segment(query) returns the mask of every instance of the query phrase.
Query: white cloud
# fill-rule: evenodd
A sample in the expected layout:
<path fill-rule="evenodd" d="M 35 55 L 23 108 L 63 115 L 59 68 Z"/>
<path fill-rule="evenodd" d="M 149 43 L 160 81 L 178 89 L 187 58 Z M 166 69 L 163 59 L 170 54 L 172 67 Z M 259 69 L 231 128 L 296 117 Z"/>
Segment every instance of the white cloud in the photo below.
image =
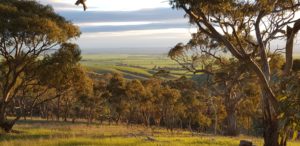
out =
<path fill-rule="evenodd" d="M 87 0 L 86 3 L 89 9 L 90 10 L 109 11 L 131 11 L 143 9 L 169 7 L 170 7 L 168 1 L 166 0 Z M 77 1 L 75 0 L 40 0 L 41 3 L 48 4 L 57 5 L 56 9 L 59 10 L 63 10 L 61 9 L 67 10 L 74 9 L 78 8 L 73 4 Z M 69 7 L 63 7 L 57 6 L 60 4 L 67 5 L 71 6 Z"/>
<path fill-rule="evenodd" d="M 196 31 L 194 28 L 189 29 L 183 28 L 177 28 L 175 29 L 164 29 L 142 30 L 125 31 L 119 32 L 104 32 L 90 33 L 86 33 L 82 34 L 81 38 L 77 41 L 80 45 L 81 48 L 86 49 L 99 49 L 99 50 L 107 48 L 142 48 L 155 47 L 162 48 L 160 47 L 166 48 L 170 48 L 179 42 L 185 43 L 191 38 L 190 34 Z"/>
<path fill-rule="evenodd" d="M 132 21 L 130 22 L 91 22 L 75 23 L 75 24 L 81 27 L 99 26 L 125 26 L 140 25 L 144 25 L 156 23 L 160 23 L 159 22 L 143 21 Z"/>
<path fill-rule="evenodd" d="M 87 12 L 83 12 L 81 7 L 74 6 L 75 0 L 40 0 L 41 3 L 52 5 L 56 11 L 64 16 L 69 20 L 77 20 L 76 25 L 80 26 L 84 30 L 92 30 L 90 31 L 84 31 L 79 39 L 75 40 L 83 50 L 88 49 L 95 49 L 99 50 L 107 48 L 148 48 L 154 47 L 159 48 L 166 48 L 167 50 L 179 42 L 187 42 L 190 38 L 191 33 L 195 32 L 195 28 L 188 28 L 189 26 L 187 20 L 183 18 L 182 12 L 172 11 L 168 3 L 168 0 L 87 0 L 88 10 Z M 104 32 L 93 32 L 95 31 L 106 31 Z M 151 9 L 149 10 L 141 10 L 143 9 Z M 123 11 L 131 11 L 129 12 L 121 12 Z M 118 49 L 114 50 L 118 53 Z"/>
<path fill-rule="evenodd" d="M 174 23 L 178 24 L 185 23 L 187 24 L 187 21 L 183 19 L 170 19 L 172 20 L 158 21 L 128 21 L 112 22 L 84 22 L 74 23 L 77 25 L 81 27 L 85 27 L 102 26 L 135 26 L 140 25 L 157 24 L 174 24 Z"/>
<path fill-rule="evenodd" d="M 172 28 L 168 29 L 159 29 L 141 30 L 122 31 L 120 32 L 101 32 L 89 33 L 85 33 L 84 32 L 83 37 L 89 38 L 108 37 L 139 37 L 144 36 L 142 37 L 149 36 L 157 36 L 158 38 L 162 36 L 160 35 L 167 36 L 173 36 L 173 37 L 177 35 L 182 36 L 182 35 L 186 36 L 190 36 L 190 34 L 196 32 L 196 29 L 194 28 L 186 29 L 188 28 Z"/>

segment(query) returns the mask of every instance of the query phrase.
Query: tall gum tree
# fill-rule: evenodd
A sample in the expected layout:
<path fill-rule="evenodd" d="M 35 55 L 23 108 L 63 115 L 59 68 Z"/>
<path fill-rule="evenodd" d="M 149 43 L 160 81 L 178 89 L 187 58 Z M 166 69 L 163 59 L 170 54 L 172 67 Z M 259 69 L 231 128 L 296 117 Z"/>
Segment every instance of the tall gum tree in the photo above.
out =
<path fill-rule="evenodd" d="M 199 32 L 215 40 L 226 48 L 239 62 L 247 65 L 256 75 L 260 84 L 261 92 L 261 99 L 263 112 L 264 134 L 264 146 L 281 146 L 286 145 L 287 138 L 282 139 L 281 132 L 280 121 L 278 117 L 281 113 L 279 96 L 285 93 L 285 85 L 289 83 L 284 81 L 291 73 L 293 62 L 293 53 L 295 36 L 300 28 L 300 20 L 298 14 L 300 3 L 298 0 L 251 0 L 247 1 L 243 0 L 170 0 L 170 4 L 175 8 L 184 10 L 191 23 L 197 27 Z M 286 64 L 283 71 L 277 74 L 280 80 L 274 81 L 271 77 L 272 71 L 270 68 L 269 59 L 273 59 L 269 54 L 275 53 L 270 50 L 270 43 L 277 39 L 286 39 L 286 45 L 282 49 L 285 53 Z M 278 89 L 272 88 L 274 84 L 281 84 L 283 88 Z"/>
<path fill-rule="evenodd" d="M 6 114 L 8 106 L 19 93 L 21 88 L 25 87 L 27 82 L 23 75 L 39 58 L 45 52 L 60 46 L 63 43 L 73 38 L 79 37 L 80 33 L 79 29 L 70 22 L 66 20 L 62 17 L 55 13 L 53 9 L 49 6 L 44 6 L 34 1 L 12 0 L 0 0 L 0 54 L 1 58 L 0 75 L 1 79 L 0 84 L 0 127 L 6 131 L 10 131 L 13 122 L 8 120 Z"/>
<path fill-rule="evenodd" d="M 250 94 L 245 94 L 249 88 L 250 84 L 253 79 L 253 75 L 247 71 L 247 67 L 239 62 L 235 59 L 226 57 L 225 50 L 222 45 L 220 45 L 213 40 L 199 33 L 195 33 L 189 43 L 185 45 L 180 43 L 170 50 L 168 56 L 179 64 L 185 69 L 195 74 L 199 73 L 202 78 L 197 82 L 202 82 L 202 86 L 205 85 L 209 92 L 211 92 L 210 96 L 221 96 L 227 113 L 226 119 L 224 122 L 224 135 L 233 136 L 237 136 L 239 132 L 236 113 L 237 113 L 237 108 L 240 102 L 244 100 Z"/>

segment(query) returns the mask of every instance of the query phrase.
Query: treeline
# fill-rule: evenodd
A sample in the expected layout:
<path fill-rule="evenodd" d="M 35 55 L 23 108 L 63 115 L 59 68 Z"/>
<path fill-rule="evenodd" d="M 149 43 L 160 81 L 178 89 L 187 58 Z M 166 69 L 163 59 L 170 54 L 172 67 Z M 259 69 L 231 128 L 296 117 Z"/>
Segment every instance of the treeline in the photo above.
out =
<path fill-rule="evenodd" d="M 99 75 L 91 72 L 88 76 L 92 78 L 92 82 L 84 83 L 86 85 L 80 91 L 70 90 L 59 97 L 48 102 L 42 103 L 23 115 L 24 120 L 30 117 L 40 117 L 49 120 L 59 120 L 75 122 L 85 120 L 89 123 L 95 122 L 100 123 L 104 122 L 114 124 L 124 123 L 129 125 L 134 124 L 142 124 L 145 126 L 164 127 L 170 130 L 179 129 L 187 129 L 194 132 L 206 132 L 218 134 L 229 134 L 242 132 L 248 134 L 259 134 L 260 126 L 259 120 L 261 111 L 260 110 L 259 97 L 250 89 L 247 91 L 254 95 L 238 103 L 233 111 L 227 104 L 227 99 L 213 91 L 212 85 L 216 88 L 222 85 L 218 84 L 211 85 L 205 80 L 199 83 L 187 78 L 183 77 L 176 80 L 164 80 L 157 78 L 152 78 L 148 80 L 127 80 L 120 74 L 115 73 L 111 74 Z M 18 110 L 15 109 L 10 114 L 14 115 Z M 21 107 L 27 106 L 25 102 Z M 202 75 L 206 79 L 208 76 Z M 21 101 L 15 100 L 21 103 Z"/>

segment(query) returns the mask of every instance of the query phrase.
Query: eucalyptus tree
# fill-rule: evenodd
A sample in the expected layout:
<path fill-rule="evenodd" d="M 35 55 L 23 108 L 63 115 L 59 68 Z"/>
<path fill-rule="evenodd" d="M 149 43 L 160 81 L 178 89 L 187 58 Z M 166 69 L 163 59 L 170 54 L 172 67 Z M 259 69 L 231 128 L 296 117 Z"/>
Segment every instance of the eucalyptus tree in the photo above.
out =
<path fill-rule="evenodd" d="M 140 109 L 142 113 L 142 115 L 147 126 L 151 125 L 150 124 L 150 118 L 153 118 L 154 122 L 154 123 L 156 126 L 160 126 L 161 121 L 162 117 L 162 113 L 161 96 L 162 92 L 161 92 L 163 87 L 162 82 L 163 82 L 161 79 L 157 78 L 151 78 L 151 79 L 144 81 L 143 85 L 145 89 L 146 93 L 146 95 L 142 100 L 142 101 Z"/>
<path fill-rule="evenodd" d="M 184 10 L 191 23 L 197 27 L 199 32 L 214 40 L 218 44 L 223 46 L 232 56 L 238 60 L 240 64 L 244 64 L 254 72 L 258 79 L 261 90 L 261 99 L 263 112 L 264 134 L 264 146 L 273 146 L 286 145 L 284 141 L 280 141 L 282 133 L 287 133 L 288 131 L 280 127 L 280 121 L 278 117 L 283 111 L 279 108 L 280 104 L 280 95 L 285 93 L 287 83 L 285 79 L 290 76 L 293 64 L 293 53 L 295 36 L 300 28 L 300 21 L 298 13 L 300 4 L 299 0 L 253 0 L 249 1 L 239 0 L 170 0 L 170 4 L 175 8 Z M 285 60 L 286 64 L 283 71 L 277 74 L 279 80 L 271 80 L 272 71 L 270 68 L 269 60 L 273 58 L 269 55 L 273 53 L 270 44 L 278 39 L 286 39 L 286 45 L 282 49 L 285 53 Z M 275 84 L 280 84 L 284 87 L 277 90 L 272 86 Z"/>
<path fill-rule="evenodd" d="M 118 73 L 114 73 L 107 86 L 107 90 L 108 90 L 110 95 L 107 97 L 107 101 L 110 107 L 111 117 L 116 123 L 117 124 L 119 123 L 128 111 L 128 104 L 126 100 L 126 81 L 124 77 L 120 74 Z"/>
<path fill-rule="evenodd" d="M 20 93 L 20 89 L 25 86 L 29 86 L 28 81 L 25 77 L 27 71 L 33 71 L 37 68 L 33 68 L 34 64 L 39 60 L 41 55 L 47 51 L 53 49 L 61 44 L 79 36 L 80 34 L 78 27 L 74 26 L 71 22 L 66 20 L 62 17 L 55 13 L 53 9 L 49 6 L 44 6 L 34 1 L 8 0 L 0 0 L 0 52 L 1 60 L 0 75 L 1 79 L 0 84 L 1 95 L 0 102 L 0 127 L 8 131 L 10 130 L 14 122 L 9 121 L 7 118 L 7 107 L 16 96 Z"/>
<path fill-rule="evenodd" d="M 182 102 L 180 102 L 181 94 L 179 90 L 171 88 L 168 86 L 161 88 L 161 98 L 160 96 L 161 102 L 161 109 L 164 123 L 166 124 L 165 126 L 172 131 L 175 127 L 177 122 L 179 121 L 179 117 L 178 115 L 182 114 L 184 110 L 184 107 Z"/>
<path fill-rule="evenodd" d="M 141 81 L 137 80 L 132 80 L 127 83 L 125 88 L 125 92 L 127 99 L 128 107 L 128 119 L 127 119 L 129 124 L 133 122 L 133 119 L 138 119 L 135 117 L 139 117 L 143 114 L 140 113 L 144 112 L 142 109 L 143 104 L 144 106 L 143 102 L 148 102 L 144 100 L 148 98 L 146 98 L 146 91 Z M 147 123 L 147 121 L 143 121 L 146 123 Z"/>
<path fill-rule="evenodd" d="M 169 57 L 180 65 L 187 70 L 195 74 L 202 74 L 203 76 L 207 75 L 207 79 L 198 82 L 203 82 L 203 88 L 207 88 L 207 91 L 210 92 L 210 96 L 219 96 L 223 97 L 223 103 L 226 108 L 227 115 L 225 123 L 225 129 L 224 134 L 226 135 L 235 136 L 239 134 L 239 130 L 237 124 L 237 116 L 236 116 L 238 104 L 247 96 L 244 92 L 245 87 L 241 89 L 241 86 L 247 86 L 247 83 L 251 82 L 251 75 L 246 73 L 246 68 L 243 64 L 239 64 L 235 59 L 223 57 L 225 49 L 219 48 L 220 47 L 215 41 L 211 40 L 203 35 L 198 33 L 196 33 L 188 44 L 185 45 L 181 44 L 177 44 L 174 48 L 169 51 Z"/>
<path fill-rule="evenodd" d="M 45 55 L 42 61 L 42 67 L 39 74 L 39 79 L 42 85 L 55 89 L 57 104 L 57 120 L 61 119 L 60 118 L 61 110 L 61 102 L 63 97 L 66 104 L 71 101 L 69 98 L 75 97 L 70 93 L 81 91 L 84 92 L 87 90 L 85 86 L 89 87 L 88 86 L 89 79 L 88 79 L 84 70 L 80 65 L 79 62 L 81 59 L 81 52 L 79 47 L 75 44 L 67 43 L 63 43 L 60 48 L 55 52 L 49 55 Z"/>

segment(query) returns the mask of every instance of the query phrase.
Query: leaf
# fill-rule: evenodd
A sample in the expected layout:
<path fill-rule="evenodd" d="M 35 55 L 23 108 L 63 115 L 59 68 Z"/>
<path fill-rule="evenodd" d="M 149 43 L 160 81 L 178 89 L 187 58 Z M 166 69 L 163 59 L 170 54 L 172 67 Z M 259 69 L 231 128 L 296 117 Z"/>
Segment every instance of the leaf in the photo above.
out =
<path fill-rule="evenodd" d="M 296 129 L 293 133 L 292 140 L 296 140 L 296 139 L 298 136 L 298 131 Z"/>
<path fill-rule="evenodd" d="M 282 113 L 278 115 L 277 118 L 278 119 L 279 119 L 283 118 L 285 114 L 283 113 Z"/>
<path fill-rule="evenodd" d="M 288 98 L 286 97 L 288 96 L 281 96 L 280 98 L 279 96 L 279 101 L 283 101 Z"/>
<path fill-rule="evenodd" d="M 278 143 L 280 143 L 282 139 L 282 136 L 280 134 L 278 138 Z"/>

